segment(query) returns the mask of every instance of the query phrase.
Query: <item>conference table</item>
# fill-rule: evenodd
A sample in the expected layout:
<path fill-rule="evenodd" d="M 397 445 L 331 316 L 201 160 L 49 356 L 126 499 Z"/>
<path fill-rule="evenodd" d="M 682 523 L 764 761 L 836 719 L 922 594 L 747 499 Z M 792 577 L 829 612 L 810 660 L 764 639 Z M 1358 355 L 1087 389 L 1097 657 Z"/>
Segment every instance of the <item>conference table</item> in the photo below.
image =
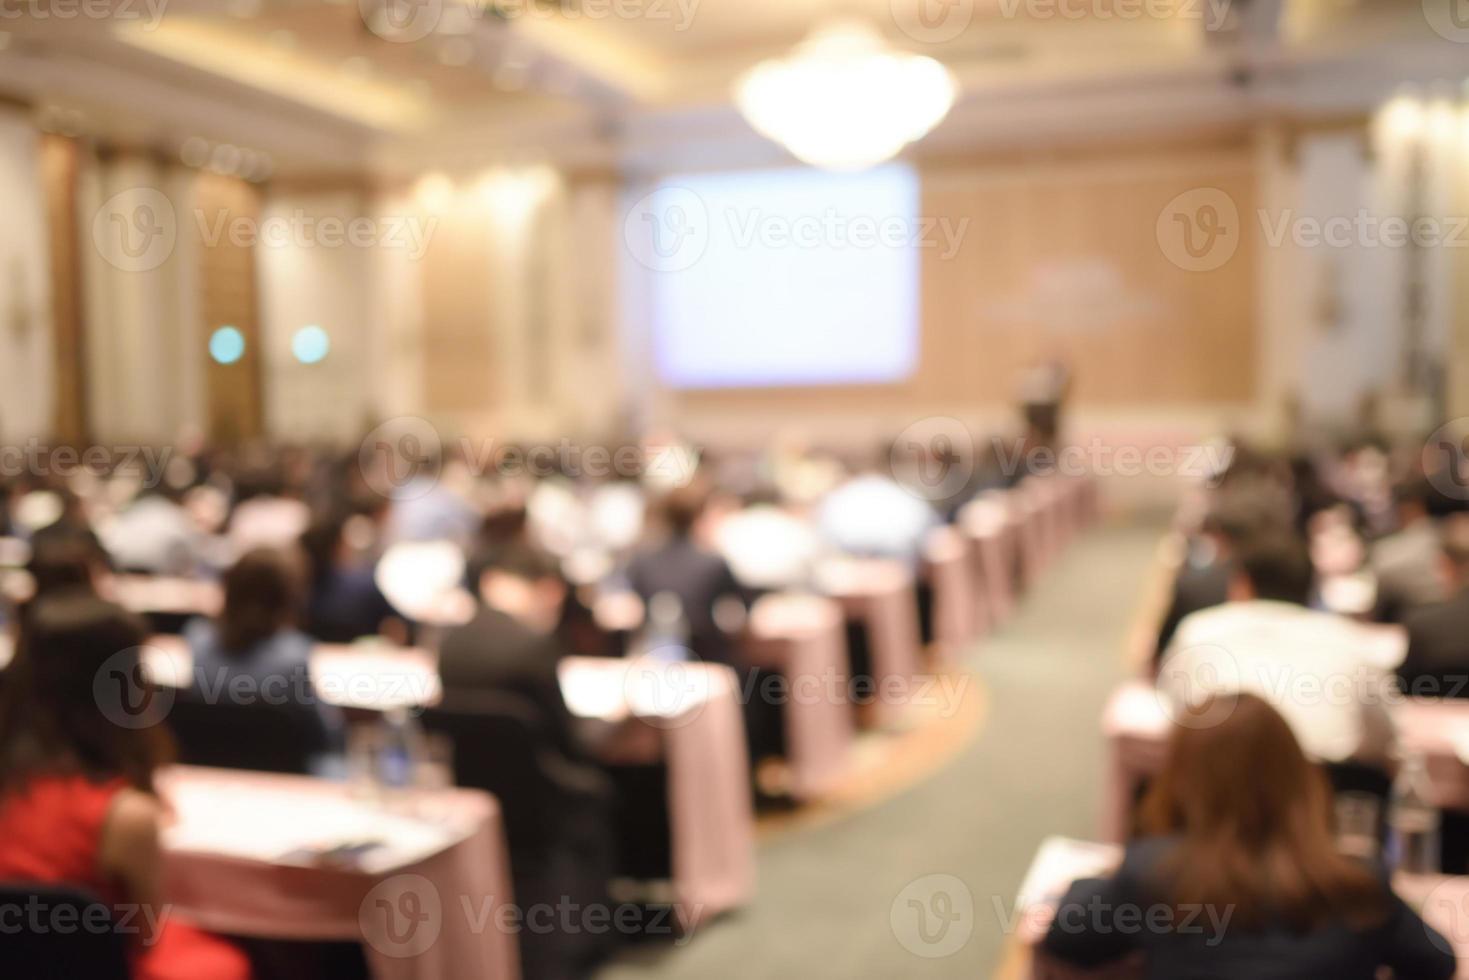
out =
<path fill-rule="evenodd" d="M 933 529 L 925 540 L 921 559 L 920 574 L 930 590 L 932 631 L 934 652 L 940 663 L 953 664 L 959 661 L 969 641 L 979 634 L 981 613 L 978 601 L 979 589 L 974 580 L 975 569 L 971 553 L 971 543 L 961 531 L 950 525 L 944 525 Z"/>
<path fill-rule="evenodd" d="M 956 519 L 956 526 L 969 544 L 972 582 L 974 586 L 973 606 L 980 630 L 992 630 L 1011 617 L 1016 605 L 1016 570 L 1021 537 L 1020 522 L 1001 494 L 988 494 L 962 507 Z"/>
<path fill-rule="evenodd" d="M 1132 959 L 1096 969 L 1078 968 L 1054 959 L 1040 948 L 1060 901 L 1073 880 L 1106 875 L 1121 861 L 1122 847 L 1052 836 L 1042 843 L 1024 879 L 1013 906 L 1006 911 L 1013 928 L 1011 951 L 999 975 L 1002 980 L 1138 980 L 1143 974 L 1141 959 Z M 1469 876 L 1413 876 L 1397 875 L 1393 882 L 1395 891 L 1444 937 L 1459 959 L 1456 980 L 1469 980 Z"/>
<path fill-rule="evenodd" d="M 231 935 L 288 940 L 361 942 L 373 980 L 458 980 L 463 977 L 514 980 L 519 976 L 516 918 L 504 914 L 514 903 L 500 808 L 493 796 L 473 790 L 408 790 L 385 802 L 360 798 L 345 784 L 309 777 L 177 766 L 159 773 L 159 790 L 171 813 L 163 836 L 165 892 L 175 913 L 207 929 Z"/>
<path fill-rule="evenodd" d="M 870 660 L 871 692 L 860 692 L 871 707 L 870 716 L 877 728 L 896 729 L 902 726 L 907 715 L 906 693 L 910 692 L 921 669 L 921 636 L 914 571 L 901 561 L 889 559 L 838 557 L 819 562 L 814 575 L 818 591 L 838 602 L 848 622 L 857 627 L 865 637 Z"/>
<path fill-rule="evenodd" d="M 855 738 L 855 719 L 845 682 L 850 672 L 842 608 L 832 598 L 808 594 L 776 593 L 761 597 L 752 605 L 743 640 L 743 652 L 750 665 L 777 673 L 783 679 L 783 712 L 790 795 L 797 800 L 814 800 L 833 788 L 849 771 L 851 751 Z M 745 692 L 752 697 L 764 696 L 764 690 Z"/>
<path fill-rule="evenodd" d="M 667 765 L 667 796 L 675 912 L 687 929 L 702 919 L 745 904 L 753 893 L 755 874 L 753 808 L 739 687 L 733 671 L 721 665 L 632 659 L 568 657 L 559 664 L 559 680 L 568 709 L 583 724 L 598 756 L 608 765 Z M 313 649 L 310 666 L 313 685 L 322 700 L 353 712 L 377 712 L 396 707 L 417 708 L 436 704 L 441 694 L 436 657 L 431 651 L 372 642 L 350 645 L 321 644 Z M 192 679 L 192 656 L 180 637 L 164 635 L 151 638 L 144 654 L 145 667 L 156 682 L 178 687 Z"/>

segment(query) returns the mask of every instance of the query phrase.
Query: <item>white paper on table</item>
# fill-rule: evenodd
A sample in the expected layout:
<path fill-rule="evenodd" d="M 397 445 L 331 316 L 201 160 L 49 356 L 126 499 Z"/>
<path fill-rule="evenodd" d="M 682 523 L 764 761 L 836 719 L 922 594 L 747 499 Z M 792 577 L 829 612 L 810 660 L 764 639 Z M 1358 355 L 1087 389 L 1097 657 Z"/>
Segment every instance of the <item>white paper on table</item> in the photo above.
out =
<path fill-rule="evenodd" d="M 205 784 L 168 785 L 166 795 L 179 817 L 165 831 L 165 845 L 171 850 L 210 854 L 274 864 L 297 863 L 287 857 L 305 849 L 321 853 L 339 845 L 378 841 L 383 845 L 363 852 L 355 867 L 373 875 L 408 866 L 446 849 L 466 836 L 462 829 L 388 812 L 352 798 L 230 785 L 226 779 Z"/>
<path fill-rule="evenodd" d="M 1017 897 L 1017 908 L 1024 909 L 1039 905 L 1051 905 L 1057 903 L 1071 883 L 1079 879 L 1109 874 L 1121 861 L 1123 851 L 1119 845 L 1088 842 L 1054 835 L 1044 840 L 1024 879 Z"/>

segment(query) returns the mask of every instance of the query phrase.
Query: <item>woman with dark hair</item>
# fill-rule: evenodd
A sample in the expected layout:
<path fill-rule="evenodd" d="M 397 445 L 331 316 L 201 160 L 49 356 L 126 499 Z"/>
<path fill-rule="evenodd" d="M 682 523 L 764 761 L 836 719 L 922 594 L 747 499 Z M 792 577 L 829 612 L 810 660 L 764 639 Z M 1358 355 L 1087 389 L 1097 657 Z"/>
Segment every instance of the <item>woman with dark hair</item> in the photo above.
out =
<path fill-rule="evenodd" d="M 344 736 L 344 721 L 339 710 L 319 700 L 308 673 L 312 639 L 296 627 L 302 603 L 301 574 L 292 555 L 264 547 L 245 553 L 223 577 L 224 605 L 217 621 L 193 620 L 183 632 L 192 653 L 195 683 L 206 694 L 250 689 L 251 695 L 312 709 L 319 721 L 323 743 L 340 749 Z"/>
<path fill-rule="evenodd" d="M 1143 803 L 1143 837 L 1129 845 L 1120 869 L 1109 879 L 1077 881 L 1062 901 L 1044 944 L 1048 954 L 1088 969 L 1143 953 L 1146 978 L 1192 979 L 1373 980 L 1387 966 L 1397 980 L 1449 980 L 1457 968 L 1450 946 L 1396 896 L 1381 873 L 1337 852 L 1331 826 L 1331 796 L 1324 774 L 1307 760 L 1285 719 L 1266 702 L 1249 694 L 1214 697 L 1175 730 L 1165 768 Z"/>
<path fill-rule="evenodd" d="M 147 637 L 143 624 L 120 608 L 81 590 L 41 599 L 34 608 L 0 700 L 0 879 L 70 886 L 90 893 L 106 904 L 138 904 L 145 911 L 133 921 L 144 930 L 132 948 L 134 976 L 140 980 L 180 980 L 203 977 L 220 980 L 249 977 L 249 964 L 241 952 L 165 913 L 159 831 L 165 809 L 154 789 L 154 771 L 171 751 L 164 727 L 157 725 L 137 727 L 113 724 L 99 703 L 95 683 L 105 669 L 143 684 L 145 711 L 147 693 L 138 652 Z"/>
<path fill-rule="evenodd" d="M 329 518 L 315 523 L 302 535 L 301 544 L 309 569 L 304 625 L 305 631 L 318 640 L 329 643 L 350 643 L 362 637 L 390 633 L 396 639 L 406 639 L 406 624 L 375 583 L 372 565 L 354 555 L 346 534 L 348 522 L 339 518 Z"/>

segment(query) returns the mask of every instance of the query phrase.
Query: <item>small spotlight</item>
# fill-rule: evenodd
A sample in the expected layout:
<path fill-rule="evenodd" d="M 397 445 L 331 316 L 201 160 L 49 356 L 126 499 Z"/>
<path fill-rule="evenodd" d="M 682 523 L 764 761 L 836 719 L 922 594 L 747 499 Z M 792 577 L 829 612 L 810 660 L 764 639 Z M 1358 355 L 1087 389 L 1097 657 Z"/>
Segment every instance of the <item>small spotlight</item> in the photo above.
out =
<path fill-rule="evenodd" d="M 212 333 L 209 343 L 209 354 L 216 363 L 223 365 L 231 365 L 238 362 L 244 355 L 246 348 L 246 341 L 242 333 L 235 326 L 222 326 Z"/>
<path fill-rule="evenodd" d="M 292 340 L 292 352 L 297 361 L 304 365 L 318 364 L 330 354 L 331 342 L 328 333 L 319 325 L 308 325 L 297 331 Z"/>

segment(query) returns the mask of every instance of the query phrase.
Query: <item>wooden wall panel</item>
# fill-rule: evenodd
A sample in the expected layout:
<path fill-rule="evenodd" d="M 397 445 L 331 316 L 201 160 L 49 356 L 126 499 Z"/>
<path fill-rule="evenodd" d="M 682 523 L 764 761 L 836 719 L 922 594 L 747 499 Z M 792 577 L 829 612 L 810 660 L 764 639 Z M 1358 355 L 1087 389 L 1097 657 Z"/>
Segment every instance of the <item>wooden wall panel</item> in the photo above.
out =
<path fill-rule="evenodd" d="M 199 311 L 200 348 L 206 360 L 205 373 L 207 427 L 211 440 L 228 445 L 261 437 L 264 431 L 262 386 L 263 337 L 259 322 L 256 264 L 251 239 L 228 233 L 232 222 L 243 222 L 242 228 L 258 228 L 261 210 L 260 188 L 245 181 L 201 172 L 196 183 L 196 213 L 181 217 L 181 235 L 189 228 L 198 238 L 200 302 Z M 218 364 L 207 354 L 208 340 L 217 328 L 226 325 L 237 327 L 246 339 L 245 355 L 238 362 L 227 365 Z M 215 237 L 216 229 L 227 229 Z"/>
<path fill-rule="evenodd" d="M 481 414 L 493 409 L 501 400 L 497 363 L 499 348 L 495 332 L 497 306 L 492 281 L 496 269 L 490 228 L 477 208 L 466 206 L 442 215 L 420 264 L 422 269 L 424 409 L 431 414 Z"/>
<path fill-rule="evenodd" d="M 53 361 L 53 437 L 79 446 L 88 442 L 81 262 L 79 252 L 78 179 L 81 157 L 79 144 L 73 139 L 48 134 L 42 136 L 40 146 L 44 202 L 49 232 Z"/>
<path fill-rule="evenodd" d="M 890 385 L 673 392 L 676 413 L 779 412 L 853 413 L 992 409 L 1013 404 L 1020 371 L 1037 358 L 1061 355 L 1074 365 L 1076 404 L 1106 409 L 1249 403 L 1256 396 L 1256 267 L 1259 233 L 1253 153 L 1247 137 L 1240 135 L 1198 146 L 1131 147 L 1041 160 L 949 160 L 923 168 L 921 215 L 957 227 L 967 220 L 958 254 L 946 259 L 939 248 L 924 249 L 921 266 L 921 354 L 913 378 Z M 1170 261 L 1157 240 L 1157 218 L 1177 195 L 1201 187 L 1218 188 L 1233 200 L 1242 222 L 1238 249 L 1219 269 L 1189 272 Z"/>

